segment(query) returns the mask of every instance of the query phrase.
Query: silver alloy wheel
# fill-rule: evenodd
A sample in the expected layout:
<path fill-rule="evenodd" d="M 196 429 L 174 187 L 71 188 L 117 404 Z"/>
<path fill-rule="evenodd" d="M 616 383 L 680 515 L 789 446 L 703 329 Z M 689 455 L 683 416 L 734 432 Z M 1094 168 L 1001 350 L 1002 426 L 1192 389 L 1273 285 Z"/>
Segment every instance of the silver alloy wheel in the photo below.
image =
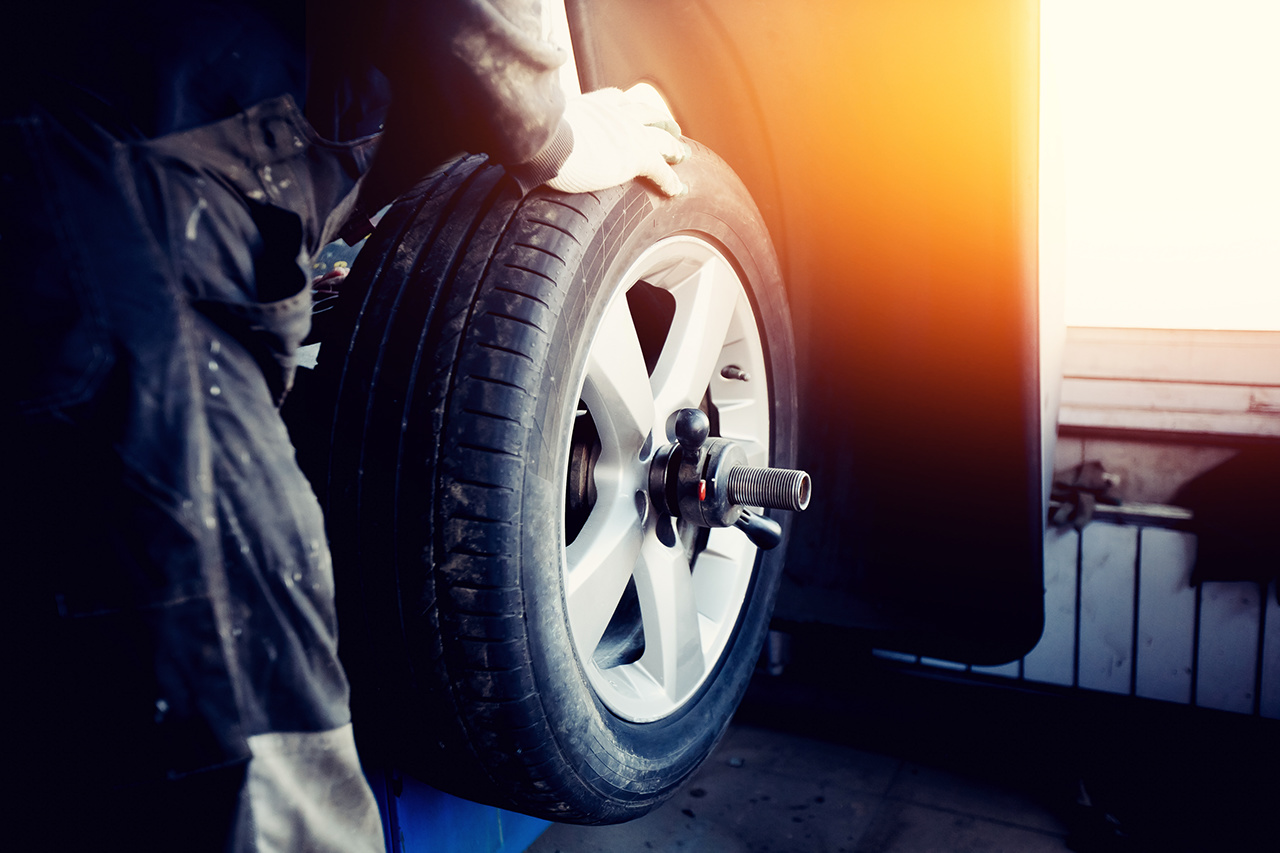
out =
<path fill-rule="evenodd" d="M 751 302 L 733 266 L 710 242 L 684 233 L 664 239 L 645 250 L 618 281 L 599 326 L 592 335 L 580 391 L 579 417 L 593 421 L 593 451 L 587 476 L 591 493 L 583 521 L 565 532 L 564 585 L 568 622 L 578 658 L 596 695 L 615 715 L 637 724 L 666 718 L 689 701 L 718 666 L 744 605 L 758 550 L 734 528 L 672 530 L 675 520 L 655 511 L 646 493 L 649 462 L 657 448 L 672 441 L 671 416 L 680 408 L 701 406 L 712 410 L 715 434 L 738 441 L 753 465 L 769 465 L 769 393 L 765 356 Z M 666 292 L 674 308 L 669 327 L 655 342 L 651 329 L 639 330 L 626 294 L 640 283 Z M 623 652 L 602 654 L 606 644 Z"/>

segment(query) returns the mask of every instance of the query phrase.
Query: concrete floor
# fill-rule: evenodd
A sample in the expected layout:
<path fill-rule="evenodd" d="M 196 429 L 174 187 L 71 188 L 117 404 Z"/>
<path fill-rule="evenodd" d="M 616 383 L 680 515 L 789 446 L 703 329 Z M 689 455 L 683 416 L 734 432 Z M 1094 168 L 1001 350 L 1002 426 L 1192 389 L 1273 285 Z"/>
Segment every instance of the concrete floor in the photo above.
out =
<path fill-rule="evenodd" d="M 711 758 L 676 797 L 642 819 L 612 827 L 553 826 L 529 849 L 529 853 L 622 853 L 626 851 L 746 853 L 914 853 L 918 851 L 983 851 L 1017 853 L 1066 850 L 1067 827 L 1041 803 L 1024 792 L 929 765 L 752 725 L 734 725 Z"/>
<path fill-rule="evenodd" d="M 1275 853 L 1280 837 L 1280 725 L 1275 721 L 1082 691 L 1041 691 L 901 670 L 843 646 L 847 638 L 825 635 L 796 638 L 792 663 L 780 678 L 758 672 L 726 737 L 699 772 L 671 800 L 644 818 L 614 827 L 551 826 L 529 849 L 529 853 L 702 853 L 1033 853 L 1069 850 L 1086 853 Z"/>

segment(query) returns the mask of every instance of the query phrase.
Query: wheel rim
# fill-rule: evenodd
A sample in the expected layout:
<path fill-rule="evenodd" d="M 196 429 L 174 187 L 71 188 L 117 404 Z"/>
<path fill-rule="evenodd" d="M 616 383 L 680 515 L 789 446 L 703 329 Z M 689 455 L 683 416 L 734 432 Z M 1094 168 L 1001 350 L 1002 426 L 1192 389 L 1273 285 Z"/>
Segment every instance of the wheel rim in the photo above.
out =
<path fill-rule="evenodd" d="M 568 458 L 563 561 L 565 601 L 572 641 L 592 689 L 611 712 L 631 722 L 650 722 L 670 716 L 697 694 L 726 652 L 746 601 L 757 551 L 735 528 L 703 529 L 688 527 L 655 510 L 647 495 L 647 471 L 655 449 L 675 439 L 670 431 L 673 413 L 684 407 L 703 407 L 712 418 L 713 434 L 738 441 L 753 465 L 769 464 L 769 393 L 764 350 L 750 300 L 734 268 L 713 245 L 696 237 L 679 234 L 649 246 L 618 280 L 600 324 L 591 337 Z M 733 366 L 749 378 L 726 378 L 722 372 Z"/>

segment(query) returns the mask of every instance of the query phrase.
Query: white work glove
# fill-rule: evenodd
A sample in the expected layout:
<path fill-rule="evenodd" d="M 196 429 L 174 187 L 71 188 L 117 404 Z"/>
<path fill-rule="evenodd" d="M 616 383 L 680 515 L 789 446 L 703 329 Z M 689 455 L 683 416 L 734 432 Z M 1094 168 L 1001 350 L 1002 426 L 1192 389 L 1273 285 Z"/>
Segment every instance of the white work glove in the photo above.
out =
<path fill-rule="evenodd" d="M 591 192 L 615 186 L 640 176 L 651 180 L 668 196 L 681 195 L 689 191 L 671 167 L 690 156 L 691 148 L 680 139 L 680 128 L 653 86 L 641 83 L 627 90 L 606 89 L 568 98 L 563 116 L 573 131 L 573 149 L 555 177 L 546 183 L 550 188 L 571 193 Z"/>

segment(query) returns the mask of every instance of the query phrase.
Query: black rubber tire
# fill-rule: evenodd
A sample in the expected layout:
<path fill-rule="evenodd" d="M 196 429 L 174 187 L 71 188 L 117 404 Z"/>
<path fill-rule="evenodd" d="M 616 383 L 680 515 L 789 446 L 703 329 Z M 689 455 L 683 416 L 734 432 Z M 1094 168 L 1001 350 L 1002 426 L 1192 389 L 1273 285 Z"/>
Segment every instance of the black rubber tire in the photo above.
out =
<path fill-rule="evenodd" d="M 566 621 L 561 564 L 567 438 L 586 355 L 585 331 L 600 321 L 610 284 L 645 247 L 672 233 L 694 233 L 721 249 L 749 290 L 769 364 L 772 466 L 793 466 L 796 410 L 792 333 L 777 261 L 758 213 L 740 182 L 716 156 L 695 144 L 695 155 L 678 169 L 692 192 L 671 200 L 638 183 L 600 193 L 570 196 L 542 189 L 522 199 L 502 170 L 477 157 L 461 159 L 428 178 L 390 210 L 357 260 L 338 301 L 338 334 L 323 344 L 316 379 L 332 402 L 328 463 L 315 475 L 326 506 L 337 574 L 343 657 L 353 683 L 353 712 L 362 748 L 443 790 L 563 823 L 614 823 L 638 817 L 666 799 L 700 765 L 723 733 L 755 667 L 774 601 L 786 546 L 758 555 L 746 604 L 720 664 L 690 701 L 663 720 L 635 725 L 612 714 L 592 692 L 573 650 Z"/>

